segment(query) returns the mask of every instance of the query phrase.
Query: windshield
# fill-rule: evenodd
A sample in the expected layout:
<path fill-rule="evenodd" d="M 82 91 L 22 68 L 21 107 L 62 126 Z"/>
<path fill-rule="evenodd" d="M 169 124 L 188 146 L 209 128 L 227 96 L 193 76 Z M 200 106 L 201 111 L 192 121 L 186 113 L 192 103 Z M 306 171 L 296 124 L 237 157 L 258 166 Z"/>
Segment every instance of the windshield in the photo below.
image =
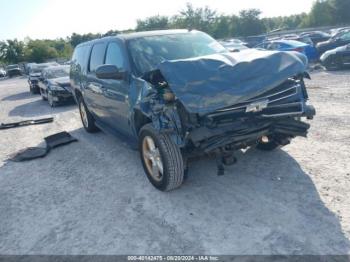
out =
<path fill-rule="evenodd" d="M 7 69 L 11 70 L 9 69 L 16 69 L 20 67 L 17 65 L 8 65 L 7 68 Z"/>
<path fill-rule="evenodd" d="M 55 66 L 59 64 L 55 63 L 41 63 L 43 64 L 38 64 L 34 66 L 33 65 L 30 69 L 30 73 L 41 73 L 43 69 L 44 69 L 50 66 Z"/>
<path fill-rule="evenodd" d="M 227 52 L 225 48 L 215 40 L 206 34 L 201 32 L 193 31 L 192 32 L 176 34 L 149 36 L 129 40 L 128 47 L 133 61 L 139 74 L 143 74 L 156 69 L 160 63 L 166 60 L 173 60 L 191 58 L 195 57 Z"/>
<path fill-rule="evenodd" d="M 49 69 L 46 71 L 45 75 L 47 79 L 51 79 L 56 78 L 69 76 L 69 66 L 65 67 L 60 67 Z"/>

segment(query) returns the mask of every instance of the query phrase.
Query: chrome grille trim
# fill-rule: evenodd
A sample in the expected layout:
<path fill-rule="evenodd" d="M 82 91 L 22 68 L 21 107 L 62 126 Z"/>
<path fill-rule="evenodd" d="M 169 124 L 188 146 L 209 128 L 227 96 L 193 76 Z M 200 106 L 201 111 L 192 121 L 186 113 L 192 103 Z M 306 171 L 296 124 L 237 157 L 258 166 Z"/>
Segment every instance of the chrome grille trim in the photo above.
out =
<path fill-rule="evenodd" d="M 299 87 L 299 85 L 297 84 L 291 87 L 276 93 L 274 93 L 268 96 L 263 97 L 256 99 L 249 100 L 245 102 L 241 102 L 247 104 L 254 102 L 260 101 L 261 100 L 268 99 L 270 104 L 276 101 L 284 99 L 297 94 L 297 87 Z M 272 97 L 286 92 L 293 89 L 296 91 L 294 93 L 277 99 L 271 100 L 269 100 L 269 97 Z M 234 110 L 244 108 L 247 106 L 245 105 L 244 105 L 237 107 L 233 107 L 219 110 L 216 112 L 222 112 Z"/>

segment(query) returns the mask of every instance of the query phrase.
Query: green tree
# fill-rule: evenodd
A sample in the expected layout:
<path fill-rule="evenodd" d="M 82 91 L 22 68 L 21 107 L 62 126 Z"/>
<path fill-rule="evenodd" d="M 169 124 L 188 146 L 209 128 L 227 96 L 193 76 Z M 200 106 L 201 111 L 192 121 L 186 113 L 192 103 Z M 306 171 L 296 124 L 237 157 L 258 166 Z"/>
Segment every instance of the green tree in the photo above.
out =
<path fill-rule="evenodd" d="M 180 11 L 180 14 L 172 18 L 172 28 L 182 28 L 195 29 L 200 30 L 212 34 L 213 32 L 213 25 L 217 17 L 216 11 L 211 9 L 207 6 L 203 8 L 195 8 L 189 3 L 187 3 L 186 8 Z"/>
<path fill-rule="evenodd" d="M 350 22 L 350 0 L 329 0 L 329 4 L 333 10 L 333 17 L 335 24 L 349 24 Z"/>
<path fill-rule="evenodd" d="M 321 26 L 327 26 L 335 24 L 334 10 L 330 4 L 330 2 L 326 0 L 317 0 L 313 5 L 310 13 L 309 14 L 302 23 L 302 27 Z"/>
<path fill-rule="evenodd" d="M 59 57 L 57 50 L 53 47 L 49 45 L 47 41 L 43 40 L 30 40 L 27 45 L 26 48 L 26 54 L 28 62 L 35 62 L 39 63 L 44 62 L 49 59 L 51 59 Z"/>
<path fill-rule="evenodd" d="M 156 30 L 167 29 L 170 27 L 169 24 L 169 18 L 165 16 L 160 16 L 159 15 L 155 16 L 149 17 L 143 20 L 137 20 L 136 32 L 137 31 L 143 31 Z"/>
<path fill-rule="evenodd" d="M 21 41 L 19 41 L 16 39 L 12 40 L 0 41 L 0 60 L 2 60 L 7 63 L 16 63 L 20 62 L 24 60 L 24 43 Z"/>
<path fill-rule="evenodd" d="M 82 34 L 73 33 L 69 39 L 70 44 L 74 47 L 75 47 L 79 44 L 83 42 L 89 41 L 94 39 L 102 37 L 102 35 L 100 34 L 91 34 L 93 33 L 84 34 L 80 35 Z"/>
<path fill-rule="evenodd" d="M 261 11 L 258 9 L 246 9 L 248 10 L 244 10 L 240 11 L 239 16 L 239 21 L 238 34 L 242 36 L 257 35 L 266 32 L 266 29 L 260 18 Z"/>

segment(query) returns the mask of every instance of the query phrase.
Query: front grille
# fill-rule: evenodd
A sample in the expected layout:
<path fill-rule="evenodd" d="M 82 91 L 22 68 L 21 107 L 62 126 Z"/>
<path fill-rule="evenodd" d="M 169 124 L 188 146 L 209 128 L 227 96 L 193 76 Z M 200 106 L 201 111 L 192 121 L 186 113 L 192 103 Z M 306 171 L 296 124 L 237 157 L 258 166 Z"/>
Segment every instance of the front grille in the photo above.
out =
<path fill-rule="evenodd" d="M 254 98 L 227 108 L 222 109 L 215 112 L 207 115 L 209 119 L 222 122 L 228 121 L 232 121 L 232 118 L 243 117 L 249 114 L 259 115 L 263 117 L 269 117 L 287 115 L 300 114 L 303 110 L 300 96 L 301 90 L 301 83 L 297 81 L 292 80 L 288 80 L 282 84 Z M 267 107 L 256 112 L 247 112 L 247 108 L 253 103 L 256 103 L 260 101 L 267 101 Z"/>
<path fill-rule="evenodd" d="M 70 83 L 65 83 L 63 84 L 59 84 L 60 86 L 65 88 L 66 87 L 70 87 Z"/>

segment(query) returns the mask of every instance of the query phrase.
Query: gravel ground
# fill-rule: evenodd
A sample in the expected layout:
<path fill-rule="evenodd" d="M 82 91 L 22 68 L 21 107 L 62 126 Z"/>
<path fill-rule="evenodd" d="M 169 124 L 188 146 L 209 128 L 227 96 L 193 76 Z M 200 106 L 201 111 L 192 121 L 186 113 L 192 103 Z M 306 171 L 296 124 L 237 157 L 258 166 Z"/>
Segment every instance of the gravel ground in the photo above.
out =
<path fill-rule="evenodd" d="M 238 164 L 227 168 L 226 176 L 217 177 L 215 159 L 204 157 L 191 163 L 188 180 L 180 189 L 169 193 L 162 193 L 153 188 L 144 174 L 138 154 L 117 138 L 102 133 L 88 134 L 83 130 L 76 105 L 67 105 L 52 109 L 38 96 L 30 95 L 25 78 L 0 80 L 0 122 L 8 122 L 31 118 L 55 116 L 55 123 L 0 131 L 0 254 L 202 254 L 350 254 L 350 128 L 350 71 L 336 72 L 312 72 L 313 81 L 307 81 L 311 102 L 318 109 L 308 139 L 296 138 L 292 144 L 273 152 L 260 152 L 253 149 L 238 154 Z M 20 163 L 6 162 L 7 155 L 26 147 L 41 145 L 44 137 L 64 130 L 69 131 L 79 142 L 55 149 L 46 158 Z"/>

